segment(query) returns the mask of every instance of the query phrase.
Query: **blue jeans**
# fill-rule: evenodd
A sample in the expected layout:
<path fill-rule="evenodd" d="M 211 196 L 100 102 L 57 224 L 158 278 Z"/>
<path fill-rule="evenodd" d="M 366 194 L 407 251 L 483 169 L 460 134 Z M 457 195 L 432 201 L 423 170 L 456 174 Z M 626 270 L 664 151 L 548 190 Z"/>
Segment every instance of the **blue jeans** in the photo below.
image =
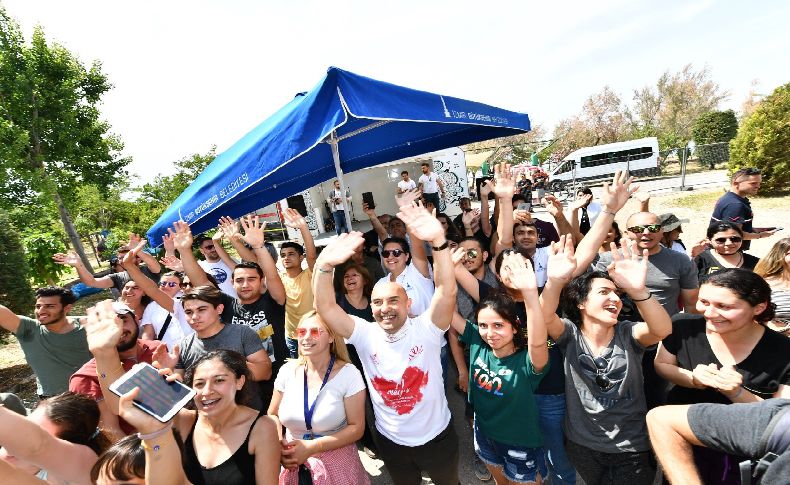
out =
<path fill-rule="evenodd" d="M 338 210 L 333 212 L 333 216 L 335 225 L 336 234 L 339 235 L 343 232 L 348 233 L 349 229 L 346 224 L 345 211 L 343 210 Z"/>
<path fill-rule="evenodd" d="M 285 339 L 287 348 L 288 348 L 290 358 L 294 359 L 298 357 L 298 340 L 286 336 Z"/>
<path fill-rule="evenodd" d="M 566 408 L 565 394 L 552 395 L 534 394 L 535 400 L 539 410 L 541 435 L 543 435 L 547 466 L 552 485 L 576 485 L 576 472 L 565 451 L 563 425 Z"/>

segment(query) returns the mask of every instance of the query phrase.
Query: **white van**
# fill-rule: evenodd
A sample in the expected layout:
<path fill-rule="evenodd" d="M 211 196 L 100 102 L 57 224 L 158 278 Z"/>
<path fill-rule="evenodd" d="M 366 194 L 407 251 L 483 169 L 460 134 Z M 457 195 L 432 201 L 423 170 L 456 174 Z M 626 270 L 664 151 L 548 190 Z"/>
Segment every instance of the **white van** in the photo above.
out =
<path fill-rule="evenodd" d="M 571 153 L 549 172 L 549 190 L 556 193 L 565 190 L 574 191 L 579 184 L 609 179 L 619 170 L 624 170 L 635 176 L 654 176 L 659 174 L 658 147 L 658 141 L 656 137 L 649 137 L 640 139 L 582 148 Z"/>

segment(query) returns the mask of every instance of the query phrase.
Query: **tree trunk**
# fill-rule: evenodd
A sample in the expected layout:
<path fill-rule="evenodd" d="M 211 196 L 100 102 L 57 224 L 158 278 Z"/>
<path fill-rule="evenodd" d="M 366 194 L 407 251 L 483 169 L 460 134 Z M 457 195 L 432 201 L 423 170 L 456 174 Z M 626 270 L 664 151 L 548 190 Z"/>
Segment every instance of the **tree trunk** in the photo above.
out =
<path fill-rule="evenodd" d="M 61 220 L 74 250 L 80 258 L 88 271 L 92 273 L 94 271 L 88 259 L 81 241 L 76 229 L 73 224 L 71 217 L 60 196 L 56 189 L 53 192 L 53 197 L 57 205 Z"/>

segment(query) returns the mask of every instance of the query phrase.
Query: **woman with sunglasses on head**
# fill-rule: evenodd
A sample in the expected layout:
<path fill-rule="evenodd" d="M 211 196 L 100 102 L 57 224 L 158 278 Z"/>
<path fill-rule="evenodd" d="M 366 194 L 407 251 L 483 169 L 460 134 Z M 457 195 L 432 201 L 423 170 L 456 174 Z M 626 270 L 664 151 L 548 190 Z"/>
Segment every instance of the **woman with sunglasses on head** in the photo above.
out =
<path fill-rule="evenodd" d="M 279 480 L 280 484 L 295 485 L 308 477 L 315 485 L 334 484 L 369 484 L 369 478 L 362 465 L 354 442 L 362 437 L 365 424 L 365 386 L 361 373 L 350 362 L 344 339 L 333 333 L 314 311 L 303 316 L 297 328 L 299 358 L 287 362 L 280 370 L 274 384 L 274 394 L 268 410 L 269 415 L 279 421 L 286 431 L 281 441 L 283 469 Z"/>
<path fill-rule="evenodd" d="M 700 279 L 708 275 L 726 268 L 740 268 L 753 270 L 759 259 L 742 251 L 743 232 L 738 225 L 728 222 L 718 222 L 711 225 L 707 230 L 707 241 L 709 248 L 702 251 L 694 257 L 694 262 L 697 268 Z"/>
<path fill-rule="evenodd" d="M 621 256 L 612 243 L 612 262 L 605 271 L 593 271 L 571 279 L 577 265 L 572 241 L 563 239 L 552 246 L 548 267 L 548 281 L 540 298 L 548 334 L 563 351 L 567 410 L 565 419 L 566 449 L 571 461 L 579 474 L 588 485 L 607 483 L 652 484 L 655 473 L 645 419 L 647 408 L 643 387 L 642 355 L 671 332 L 671 319 L 663 307 L 646 287 L 648 250 L 644 248 L 641 257 L 633 241 L 625 241 Z M 622 307 L 621 293 L 627 294 L 635 303 L 645 322 L 617 321 Z M 560 318 L 555 313 L 564 287 L 562 297 L 566 318 Z"/>
<path fill-rule="evenodd" d="M 767 326 L 785 335 L 790 337 L 790 238 L 786 237 L 776 242 L 766 255 L 760 259 L 754 269 L 755 273 L 763 277 L 771 288 L 771 300 L 776 306 L 774 319 L 768 322 Z"/>
<path fill-rule="evenodd" d="M 751 271 L 737 268 L 725 268 L 708 276 L 701 285 L 697 307 L 698 314 L 679 314 L 673 317 L 673 333 L 662 342 L 655 361 L 657 373 L 675 385 L 667 395 L 667 404 L 720 403 L 724 404 L 756 401 L 772 398 L 790 398 L 790 340 L 766 328 L 764 324 L 774 317 L 774 306 L 771 300 L 771 288 L 760 276 Z M 727 459 L 725 455 L 705 449 L 694 450 L 698 465 L 706 483 L 739 483 L 738 459 Z"/>
<path fill-rule="evenodd" d="M 451 327 L 461 335 L 460 340 L 469 347 L 470 357 L 468 390 L 470 403 L 474 406 L 474 440 L 476 453 L 485 462 L 497 485 L 516 483 L 541 483 L 548 474 L 540 428 L 540 413 L 533 394 L 549 367 L 549 356 L 546 331 L 539 303 L 536 278 L 529 260 L 519 253 L 507 252 L 502 265 L 502 276 L 506 285 L 522 297 L 518 303 L 503 293 L 495 292 L 481 300 L 476 316 L 476 323 L 466 320 L 456 312 Z"/>

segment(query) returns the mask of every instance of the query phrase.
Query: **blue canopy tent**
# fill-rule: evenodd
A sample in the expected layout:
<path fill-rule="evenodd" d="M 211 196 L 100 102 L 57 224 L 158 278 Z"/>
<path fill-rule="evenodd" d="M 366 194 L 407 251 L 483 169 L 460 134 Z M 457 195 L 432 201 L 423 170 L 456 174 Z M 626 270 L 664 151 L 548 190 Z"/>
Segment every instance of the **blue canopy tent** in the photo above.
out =
<path fill-rule="evenodd" d="M 372 79 L 331 67 L 322 81 L 311 91 L 302 93 L 216 158 L 171 205 L 148 231 L 148 240 L 154 246 L 159 245 L 168 228 L 180 218 L 189 223 L 194 234 L 201 233 L 215 226 L 221 216 L 239 217 L 334 177 L 339 177 L 342 192 L 347 191 L 341 174 L 407 157 L 483 140 L 523 133 L 531 130 L 528 115 L 456 98 L 411 89 Z"/>

